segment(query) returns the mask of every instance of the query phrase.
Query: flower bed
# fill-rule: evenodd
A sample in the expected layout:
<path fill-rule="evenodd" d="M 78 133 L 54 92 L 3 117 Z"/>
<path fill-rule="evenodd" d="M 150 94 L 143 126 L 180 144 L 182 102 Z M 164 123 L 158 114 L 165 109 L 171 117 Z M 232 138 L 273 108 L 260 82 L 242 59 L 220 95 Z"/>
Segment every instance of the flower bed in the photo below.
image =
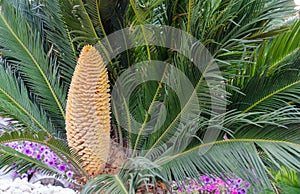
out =
<path fill-rule="evenodd" d="M 210 176 L 204 175 L 197 180 L 198 179 L 190 179 L 189 178 L 187 182 L 173 182 L 172 185 L 172 193 L 174 194 L 185 193 L 193 193 L 210 194 L 208 193 L 215 194 L 246 194 L 250 186 L 249 182 L 243 180 L 235 175 L 231 178 L 226 178 L 226 181 L 223 180 L 219 178 L 214 178 Z"/>
<path fill-rule="evenodd" d="M 67 166 L 69 165 L 65 163 L 59 158 L 58 158 L 56 154 L 46 146 L 31 142 L 27 141 L 16 141 L 18 142 L 14 142 L 3 144 L 14 149 L 19 152 L 20 152 L 28 156 L 36 159 L 39 161 L 43 162 L 48 165 L 56 168 L 63 173 L 69 178 L 72 178 L 74 174 L 72 170 Z M 17 171 L 17 167 L 16 166 L 16 171 L 14 172 L 14 176 L 16 177 L 25 178 L 32 175 L 34 173 L 38 171 L 35 169 L 30 169 L 26 171 L 28 172 L 20 175 Z M 8 119 L 6 119 L 0 116 L 0 124 L 6 126 L 11 124 L 12 122 Z M 0 128 L 0 134 L 5 131 L 4 130 Z"/>

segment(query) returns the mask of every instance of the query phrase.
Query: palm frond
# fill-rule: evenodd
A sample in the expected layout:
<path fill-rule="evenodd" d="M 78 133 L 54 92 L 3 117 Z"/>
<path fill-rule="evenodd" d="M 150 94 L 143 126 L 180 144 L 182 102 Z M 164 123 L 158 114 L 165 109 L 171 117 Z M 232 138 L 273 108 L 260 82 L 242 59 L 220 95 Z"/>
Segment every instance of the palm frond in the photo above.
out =
<path fill-rule="evenodd" d="M 232 107 L 240 110 L 244 112 L 255 111 L 273 111 L 284 107 L 292 102 L 299 103 L 299 95 L 298 95 L 300 87 L 299 72 L 299 48 L 300 44 L 299 27 L 300 23 L 297 20 L 292 27 L 291 25 L 291 30 L 275 38 L 274 40 L 268 41 L 262 45 L 257 54 L 255 64 L 251 65 L 245 72 L 244 76 L 248 76 L 242 79 L 243 84 L 239 85 L 242 87 L 241 93 L 234 93 L 232 100 L 233 102 Z"/>
<path fill-rule="evenodd" d="M 67 164 L 69 163 L 70 161 L 72 165 L 70 167 L 74 172 L 84 176 L 89 177 L 81 167 L 81 161 L 78 156 L 73 150 L 69 148 L 67 144 L 64 140 L 49 136 L 46 133 L 42 132 L 35 133 L 35 132 L 28 130 L 16 130 L 14 131 L 6 132 L 1 135 L 0 138 L 0 144 L 11 143 L 9 142 L 20 141 L 26 141 L 35 142 L 48 147 L 57 154 L 58 157 Z"/>
<path fill-rule="evenodd" d="M 7 2 L 2 5 L 2 10 L 0 16 L 0 43 L 2 55 L 10 61 L 10 64 L 20 72 L 22 78 L 32 93 L 39 97 L 37 99 L 41 105 L 53 119 L 54 123 L 56 120 L 61 126 L 65 116 L 66 90 L 62 86 L 59 77 L 58 78 L 56 61 L 48 57 L 44 51 L 43 42 L 41 38 L 37 32 L 31 29 L 22 14 L 18 14 L 18 10 Z"/>
<path fill-rule="evenodd" d="M 1 84 L 0 89 L 0 110 L 3 116 L 8 116 L 6 117 L 11 118 L 24 126 L 36 131 L 43 131 L 49 135 L 52 133 L 57 133 L 57 132 L 49 120 L 44 110 L 38 106 L 35 102 L 30 99 L 30 96 L 22 80 L 14 73 L 12 71 L 9 67 L 5 68 L 6 64 L 0 64 L 0 80 Z"/>
<path fill-rule="evenodd" d="M 267 73 L 270 75 L 281 69 L 284 69 L 288 67 L 293 68 L 297 68 L 298 70 L 297 64 L 293 65 L 295 61 L 299 60 L 300 54 L 299 55 L 300 47 L 300 21 L 296 20 L 291 26 L 289 31 L 278 36 L 272 40 L 262 45 L 257 54 L 255 66 L 260 67 L 267 67 Z"/>
<path fill-rule="evenodd" d="M 105 174 L 103 174 L 99 176 L 92 180 L 87 183 L 81 192 L 82 194 L 86 193 L 86 194 L 95 192 L 96 193 L 102 192 L 103 193 L 107 193 L 125 194 L 129 194 L 128 189 L 125 184 L 126 181 L 124 176 L 119 174 L 115 175 Z"/>
<path fill-rule="evenodd" d="M 274 172 L 275 176 L 275 178 L 278 182 L 287 184 L 298 188 L 299 190 L 300 188 L 300 175 L 299 171 L 298 173 L 294 170 L 292 170 L 286 167 L 282 167 L 280 171 Z"/>
<path fill-rule="evenodd" d="M 2 169 L 7 172 L 12 170 L 16 170 L 19 173 L 26 173 L 29 169 L 33 168 L 37 169 L 46 174 L 54 174 L 54 173 L 58 176 L 63 177 L 63 174 L 57 169 L 53 167 L 35 159 L 19 152 L 12 148 L 6 146 L 0 145 L 0 161 L 1 161 L 0 165 L 0 169 Z"/>
<path fill-rule="evenodd" d="M 245 86 L 253 76 L 264 76 L 262 75 L 270 76 L 274 73 L 288 68 L 292 68 L 298 69 L 296 60 L 297 61 L 299 57 L 299 41 L 300 43 L 299 34 L 299 28 L 300 22 L 296 20 L 295 22 L 289 25 L 283 27 L 289 29 L 281 32 L 281 34 L 270 40 L 265 41 L 262 45 L 258 47 L 256 53 L 252 57 L 251 61 L 255 61 L 255 63 L 247 64 L 243 70 L 239 71 L 240 77 L 235 77 L 233 84 L 239 87 L 244 88 Z"/>
<path fill-rule="evenodd" d="M 134 150 L 149 150 L 148 155 L 155 148 L 166 142 L 176 131 L 177 126 L 181 121 L 185 126 L 192 120 L 201 116 L 201 120 L 218 111 L 217 108 L 222 109 L 226 103 L 225 97 L 228 93 L 221 87 L 224 82 L 218 72 L 218 68 L 206 50 L 185 33 L 181 33 L 181 39 L 171 43 L 175 45 L 182 55 L 178 54 L 173 58 L 174 66 L 162 65 L 154 61 L 147 64 L 133 66 L 135 70 L 125 71 L 119 78 L 120 81 L 116 83 L 112 96 L 112 100 L 114 112 L 117 112 L 119 118 L 118 123 L 127 130 L 129 138 L 128 140 Z M 174 29 L 169 31 L 165 29 L 159 29 L 165 32 L 161 34 L 161 42 L 167 41 Z M 147 36 L 148 39 L 154 38 L 153 31 L 158 29 L 148 27 Z M 192 72 L 191 81 L 181 72 Z M 198 68 L 185 58 L 192 58 L 197 62 Z M 136 90 L 138 84 L 154 80 L 155 82 L 145 84 Z M 134 32 L 141 32 L 143 29 L 139 29 Z M 142 34 L 139 38 L 143 41 Z M 162 118 L 163 114 L 168 118 Z M 131 35 L 140 36 L 133 33 Z M 178 107 L 173 105 L 178 103 Z M 148 134 L 151 130 L 151 136 Z M 177 82 L 178 78 L 181 82 Z M 157 131 L 153 132 L 154 128 Z M 210 91 L 216 91 L 215 93 Z"/>
<path fill-rule="evenodd" d="M 160 13 L 153 14 L 153 10 L 157 10 L 157 7 L 162 6 L 164 2 L 162 0 L 152 1 L 144 4 L 133 0 L 129 0 L 129 5 L 130 3 L 129 9 L 127 15 L 130 17 L 126 19 L 131 23 L 126 24 L 131 26 L 130 27 L 134 26 L 139 25 L 139 36 L 142 37 L 142 38 L 145 43 L 143 48 L 137 48 L 135 53 L 139 53 L 138 59 L 142 59 L 150 61 L 154 59 L 154 52 L 151 52 L 156 49 L 150 45 L 148 41 L 149 36 L 148 35 L 149 31 L 145 25 L 148 24 L 152 24 L 152 23 L 156 16 L 155 15 Z"/>
<path fill-rule="evenodd" d="M 246 86 L 242 91 L 246 95 L 240 94 L 235 95 L 232 100 L 233 102 L 232 107 L 242 111 L 245 113 L 251 111 L 256 111 L 267 112 L 274 111 L 283 107 L 286 107 L 289 103 L 291 101 L 298 103 L 300 86 L 299 74 L 299 70 L 291 70 L 289 71 L 282 71 L 272 75 L 272 77 L 262 77 L 256 76 L 251 79 Z"/>
<path fill-rule="evenodd" d="M 277 34 L 281 33 L 282 31 L 276 32 L 274 29 L 273 33 L 265 34 L 269 27 L 272 20 L 285 17 L 294 13 L 293 7 L 289 6 L 289 0 L 284 0 L 274 1 L 270 3 L 266 0 L 261 1 L 259 0 L 236 0 L 232 1 L 200 1 L 193 6 L 197 6 L 197 10 L 201 10 L 199 14 L 194 14 L 194 18 L 192 20 L 192 29 L 193 35 L 201 41 L 217 59 L 220 67 L 224 72 L 228 73 L 227 77 L 236 76 L 236 71 L 238 68 L 242 73 L 246 66 L 251 64 L 247 59 L 252 56 L 253 52 L 256 48 L 263 40 L 259 35 L 264 34 L 264 39 L 274 37 Z"/>
<path fill-rule="evenodd" d="M 84 188 L 81 193 L 90 193 L 94 192 L 99 193 L 99 192 L 110 193 L 120 193 L 133 194 L 137 192 L 137 190 L 143 186 L 146 187 L 147 190 L 155 185 L 157 180 L 160 179 L 163 181 L 165 181 L 159 172 L 160 170 L 159 166 L 152 162 L 146 158 L 142 157 L 137 157 L 133 158 L 129 158 L 122 168 L 118 174 L 114 175 L 103 174 L 90 181 Z"/>
<path fill-rule="evenodd" d="M 99 40 L 100 35 L 98 35 L 96 30 L 90 17 L 86 10 L 85 3 L 81 0 L 69 1 L 71 0 L 65 1 L 59 0 L 60 5 L 64 22 L 65 22 L 68 28 L 71 33 L 72 40 L 78 43 L 76 44 L 80 47 L 84 45 L 89 44 L 93 45 L 97 43 Z M 79 23 L 80 25 L 77 24 Z M 75 48 L 78 49 L 80 48 Z"/>
<path fill-rule="evenodd" d="M 62 78 L 66 81 L 67 84 L 70 84 L 71 78 L 75 68 L 76 62 L 76 55 L 77 53 L 72 42 L 70 33 L 67 28 L 62 19 L 62 11 L 59 5 L 58 0 L 50 2 L 45 1 L 43 5 L 40 1 L 40 3 L 32 8 L 37 16 L 40 17 L 44 25 L 43 30 L 46 35 L 45 39 L 51 44 L 52 48 L 50 48 L 52 53 L 59 58 L 58 64 Z"/>
<path fill-rule="evenodd" d="M 168 180 L 176 179 L 174 180 L 185 180 L 186 177 L 191 177 L 195 178 L 199 177 L 199 173 L 206 174 L 213 174 L 220 177 L 228 177 L 228 172 L 233 172 L 245 180 L 249 181 L 252 185 L 254 189 L 253 192 L 258 192 L 271 187 L 270 181 L 268 177 L 270 174 L 264 163 L 256 146 L 265 151 L 273 162 L 295 168 L 299 168 L 300 162 L 299 164 L 300 152 L 299 153 L 300 143 L 294 143 L 282 140 L 268 140 L 256 138 L 251 139 L 245 138 L 238 138 L 240 139 L 222 140 L 205 144 L 201 144 L 176 155 L 171 156 L 167 156 L 156 161 L 157 164 L 162 165 L 164 176 L 168 177 Z"/>

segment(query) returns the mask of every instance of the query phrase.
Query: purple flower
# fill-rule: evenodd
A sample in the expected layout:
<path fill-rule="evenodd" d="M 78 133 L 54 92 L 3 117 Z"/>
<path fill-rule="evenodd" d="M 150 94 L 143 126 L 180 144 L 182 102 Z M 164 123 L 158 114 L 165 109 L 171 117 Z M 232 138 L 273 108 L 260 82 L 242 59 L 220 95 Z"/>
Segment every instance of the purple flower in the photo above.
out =
<path fill-rule="evenodd" d="M 50 161 L 49 158 L 45 157 L 44 160 L 45 163 L 48 163 Z"/>
<path fill-rule="evenodd" d="M 193 179 L 187 178 L 187 182 L 173 182 L 173 185 L 177 185 L 177 187 L 173 187 L 173 189 L 177 192 L 184 192 L 189 193 L 197 191 L 200 192 L 209 193 L 222 194 L 220 193 L 241 194 L 246 194 L 247 190 L 246 186 L 250 188 L 250 186 L 249 182 L 243 180 L 235 175 L 232 178 L 224 177 L 225 181 L 217 177 L 211 177 L 208 175 L 203 175 L 197 180 L 198 179 Z M 245 187 L 241 187 L 242 184 Z"/>
<path fill-rule="evenodd" d="M 242 182 L 242 179 L 240 178 L 236 180 L 236 182 L 239 186 Z"/>
<path fill-rule="evenodd" d="M 28 174 L 24 173 L 23 175 L 22 173 L 21 179 L 28 178 Z"/>
<path fill-rule="evenodd" d="M 59 166 L 58 164 L 58 169 L 63 172 L 66 170 L 66 165 L 64 164 L 60 164 Z"/>
<path fill-rule="evenodd" d="M 207 183 L 211 182 L 210 181 L 210 180 L 209 176 L 203 176 L 201 177 L 202 179 L 203 180 Z"/>
<path fill-rule="evenodd" d="M 47 163 L 51 166 L 54 166 L 55 164 L 56 163 L 52 160 L 51 160 Z"/>
<path fill-rule="evenodd" d="M 42 157 L 41 154 L 37 154 L 36 157 L 36 159 L 40 161 Z"/>
<path fill-rule="evenodd" d="M 19 176 L 19 174 L 16 170 L 15 172 L 14 170 L 13 175 L 15 177 Z"/>
<path fill-rule="evenodd" d="M 45 146 L 41 146 L 40 149 L 41 152 L 45 152 L 43 151 L 47 148 Z"/>
<path fill-rule="evenodd" d="M 46 156 L 50 154 L 48 153 L 50 153 L 48 149 L 45 149 L 43 152 L 45 156 L 46 154 Z"/>
<path fill-rule="evenodd" d="M 19 145 L 18 147 L 17 145 L 16 151 L 22 152 L 23 148 L 23 146 Z"/>
<path fill-rule="evenodd" d="M 66 173 L 66 174 L 68 178 L 72 178 L 74 174 L 72 171 L 68 170 Z"/>
<path fill-rule="evenodd" d="M 216 188 L 217 187 L 213 184 L 209 184 L 207 188 L 207 191 L 210 192 L 214 191 Z"/>
<path fill-rule="evenodd" d="M 35 170 L 31 168 L 28 170 L 27 169 L 27 174 L 31 174 L 35 172 Z"/>
<path fill-rule="evenodd" d="M 25 154 L 29 156 L 31 156 L 33 152 L 32 151 L 30 148 L 25 148 L 24 153 Z"/>
<path fill-rule="evenodd" d="M 244 183 L 246 189 L 248 189 L 250 187 L 250 183 L 246 181 Z"/>

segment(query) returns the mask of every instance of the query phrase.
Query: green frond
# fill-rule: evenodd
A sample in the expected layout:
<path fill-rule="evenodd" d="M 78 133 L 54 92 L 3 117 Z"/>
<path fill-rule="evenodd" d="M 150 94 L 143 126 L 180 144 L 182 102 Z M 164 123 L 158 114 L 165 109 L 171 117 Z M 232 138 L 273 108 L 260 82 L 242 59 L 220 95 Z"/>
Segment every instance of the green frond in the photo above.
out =
<path fill-rule="evenodd" d="M 282 167 L 280 171 L 276 172 L 274 172 L 275 176 L 275 178 L 278 182 L 290 185 L 298 188 L 299 190 L 300 188 L 300 175 L 299 171 L 298 173 L 294 170 L 292 170 L 286 167 Z"/>
<path fill-rule="evenodd" d="M 232 100 L 233 102 L 232 107 L 236 108 L 244 113 L 251 111 L 257 111 L 268 112 L 272 111 L 288 106 L 290 101 L 299 102 L 300 81 L 299 78 L 299 70 L 286 70 L 275 73 L 270 77 L 265 76 L 263 77 L 255 76 L 250 80 L 242 91 L 244 95 L 240 94 L 236 94 Z"/>
<path fill-rule="evenodd" d="M 125 186 L 125 183 L 126 181 L 122 175 L 117 175 L 103 174 L 99 176 L 98 176 L 92 180 L 87 183 L 81 192 L 81 193 L 86 194 L 95 192 L 98 193 L 102 192 L 103 193 L 107 194 L 111 193 L 122 194 L 129 194 L 128 189 L 129 188 Z"/>
<path fill-rule="evenodd" d="M 105 193 L 135 194 L 137 190 L 143 186 L 147 189 L 151 186 L 155 185 L 157 179 L 165 180 L 161 175 L 159 166 L 152 162 L 146 158 L 142 157 L 134 157 L 136 158 L 131 158 L 127 160 L 118 174 L 114 175 L 103 174 L 88 182 L 81 192 L 81 193 L 86 194 L 95 192 L 98 193 L 102 192 Z"/>
<path fill-rule="evenodd" d="M 300 151 L 299 153 L 300 144 L 281 140 L 251 139 L 243 138 L 241 139 L 222 140 L 205 144 L 201 144 L 176 155 L 167 156 L 156 161 L 157 164 L 162 165 L 164 176 L 168 177 L 168 180 L 176 179 L 174 180 L 185 180 L 187 176 L 196 178 L 199 177 L 199 173 L 206 174 L 213 174 L 220 177 L 226 177 L 228 172 L 233 172 L 243 179 L 249 181 L 253 187 L 253 192 L 258 192 L 271 187 L 270 181 L 268 177 L 270 174 L 263 161 L 258 150 L 261 149 L 267 153 L 268 158 L 277 163 L 291 167 L 298 170 L 300 166 Z"/>
<path fill-rule="evenodd" d="M 45 132 L 40 132 L 36 133 L 27 129 L 28 130 L 19 130 L 8 132 L 3 133 L 0 137 L 0 144 L 3 144 L 16 141 L 26 141 L 35 142 L 48 147 L 54 152 L 56 153 L 59 158 L 67 164 L 69 163 L 70 161 L 72 165 L 70 166 L 74 172 L 84 176 L 88 177 L 85 172 L 80 166 L 81 162 L 78 155 L 76 155 L 74 151 L 68 147 L 67 143 L 64 140 L 56 138 L 52 136 L 48 136 Z"/>
<path fill-rule="evenodd" d="M 268 0 L 250 0 L 236 0 L 232 1 L 199 1 L 198 10 L 202 10 L 199 14 L 195 14 L 196 18 L 193 19 L 193 31 L 197 34 L 193 35 L 200 40 L 210 51 L 217 59 L 220 67 L 224 72 L 228 73 L 227 77 L 231 78 L 232 77 L 239 78 L 238 75 L 242 74 L 246 67 L 251 65 L 251 61 L 247 60 L 251 58 L 256 48 L 260 45 L 263 40 L 272 38 L 278 34 L 282 33 L 282 30 L 288 30 L 284 28 L 280 31 L 273 31 L 273 33 L 266 33 L 271 25 L 270 22 L 279 18 L 284 18 L 294 13 L 294 8 L 288 5 L 290 0 L 282 0 L 269 2 Z"/>
<path fill-rule="evenodd" d="M 43 131 L 49 135 L 52 133 L 57 133 L 57 132 L 51 123 L 47 118 L 45 111 L 38 106 L 35 102 L 30 99 L 29 94 L 25 85 L 21 79 L 8 67 L 5 68 L 6 64 L 0 64 L 0 83 L 1 81 L 0 90 L 0 111 L 3 115 L 13 119 L 24 126 L 36 131 Z"/>
<path fill-rule="evenodd" d="M 141 30 L 144 40 L 146 44 L 145 46 L 146 48 L 147 53 L 147 57 L 148 61 L 151 61 L 152 57 L 151 56 L 150 45 L 148 43 L 147 38 L 146 31 L 143 25 L 144 23 L 145 25 L 145 22 L 146 18 L 143 18 L 142 14 L 140 13 L 144 13 L 140 10 L 139 4 L 138 6 L 137 3 L 133 0 L 129 0 L 131 7 L 136 18 L 139 23 L 139 24 L 143 24 L 141 26 Z"/>
<path fill-rule="evenodd" d="M 45 1 L 43 6 L 41 3 L 32 9 L 37 12 L 38 17 L 40 17 L 43 23 L 44 27 L 43 29 L 45 34 L 45 38 L 48 43 L 54 47 L 48 52 L 52 52 L 52 55 L 57 56 L 58 60 L 58 64 L 62 78 L 68 84 L 70 84 L 71 78 L 75 68 L 76 62 L 76 55 L 77 53 L 72 42 L 70 33 L 62 19 L 62 11 L 57 0 L 51 2 Z"/>
<path fill-rule="evenodd" d="M 295 64 L 295 61 L 299 60 L 300 54 L 299 55 L 300 49 L 300 21 L 296 20 L 290 27 L 289 31 L 278 36 L 272 40 L 263 44 L 257 53 L 256 62 L 255 66 L 263 68 L 263 67 L 267 68 L 268 75 L 271 75 L 280 69 L 284 69 L 288 67 L 293 68 L 297 68 L 298 70 L 297 64 L 293 66 L 292 64 Z"/>
<path fill-rule="evenodd" d="M 22 173 L 26 173 L 29 169 L 33 168 L 37 169 L 46 174 L 55 174 L 56 176 L 63 177 L 64 175 L 57 169 L 53 167 L 35 159 L 19 152 L 12 148 L 6 146 L 0 145 L 0 161 L 1 161 L 0 165 L 0 169 L 2 169 L 7 172 L 15 169 L 18 172 L 22 174 Z"/>
<path fill-rule="evenodd" d="M 73 41 L 78 44 L 77 45 L 81 47 L 81 46 L 89 44 L 93 45 L 97 43 L 100 39 L 100 35 L 98 35 L 96 30 L 94 25 L 93 27 L 93 22 L 91 18 L 87 12 L 84 2 L 81 0 L 69 1 L 65 1 L 59 0 L 59 2 L 61 9 L 62 13 L 62 17 L 69 30 L 71 34 L 72 41 Z M 75 48 L 78 49 L 79 51 L 79 48 Z"/>
<path fill-rule="evenodd" d="M 296 62 L 299 58 L 300 38 L 299 28 L 300 22 L 296 20 L 294 23 L 287 25 L 283 26 L 285 30 L 281 32 L 281 34 L 273 38 L 262 43 L 256 50 L 257 50 L 250 60 L 254 63 L 248 63 L 244 68 L 244 69 L 238 72 L 241 76 L 234 79 L 234 84 L 242 88 L 248 83 L 253 76 L 271 76 L 279 71 L 284 70 L 288 68 L 292 68 L 299 69 Z M 279 29 L 274 29 L 281 31 L 280 27 Z"/>
<path fill-rule="evenodd" d="M 25 17 L 18 13 L 18 11 L 6 1 L 2 6 L 2 10 L 0 16 L 0 43 L 2 56 L 11 62 L 10 64 L 19 71 L 24 82 L 31 92 L 38 96 L 37 100 L 47 113 L 52 116 L 52 121 L 58 121 L 60 127 L 65 128 L 62 126 L 65 116 L 65 112 L 66 92 L 62 85 L 58 76 L 56 60 L 48 57 L 44 50 L 42 38 L 40 36 L 35 30 L 31 29 L 27 22 Z"/>
<path fill-rule="evenodd" d="M 299 98 L 300 85 L 299 74 L 299 63 L 300 33 L 299 29 L 300 22 L 296 21 L 291 27 L 290 31 L 285 32 L 274 39 L 266 42 L 259 48 L 255 61 L 255 63 L 249 66 L 242 76 L 243 83 L 238 83 L 242 88 L 241 93 L 235 93 L 232 98 L 232 108 L 236 108 L 244 112 L 255 111 L 273 111 L 286 106 L 292 102 L 299 104 Z"/>

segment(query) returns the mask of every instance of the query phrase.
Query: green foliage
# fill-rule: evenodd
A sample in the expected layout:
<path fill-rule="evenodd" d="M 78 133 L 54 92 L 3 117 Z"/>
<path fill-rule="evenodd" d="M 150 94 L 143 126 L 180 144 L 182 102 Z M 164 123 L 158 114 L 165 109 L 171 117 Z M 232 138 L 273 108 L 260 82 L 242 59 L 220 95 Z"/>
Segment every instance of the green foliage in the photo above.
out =
<path fill-rule="evenodd" d="M 107 193 L 133 194 L 136 193 L 136 189 L 143 186 L 148 189 L 152 186 L 156 184 L 156 179 L 159 178 L 164 181 L 163 177 L 160 173 L 160 167 L 146 158 L 142 157 L 137 157 L 133 158 L 129 158 L 126 162 L 123 167 L 118 174 L 115 175 L 103 174 L 92 180 L 86 185 L 82 191 L 82 193 L 104 192 Z"/>
<path fill-rule="evenodd" d="M 1 104 L 0 109 L 3 115 L 18 121 L 20 125 L 30 128 L 33 130 L 39 131 L 41 130 L 49 134 L 55 132 L 51 122 L 45 119 L 46 115 L 45 111 L 40 108 L 37 104 L 30 100 L 28 92 L 24 83 L 17 74 L 12 72 L 11 68 L 7 67 L 5 70 L 5 65 L 3 62 L 1 67 L 0 65 L 0 79 L 1 83 L 0 90 L 0 95 L 1 99 L 0 104 Z"/>
<path fill-rule="evenodd" d="M 115 114 L 113 123 L 116 129 L 111 133 L 123 147 L 129 150 L 126 154 L 128 159 L 117 175 L 103 174 L 87 183 L 82 192 L 133 193 L 143 185 L 154 184 L 157 178 L 165 181 L 184 180 L 188 177 L 199 177 L 199 174 L 212 174 L 222 177 L 232 172 L 251 183 L 253 191 L 258 192 L 273 188 L 271 182 L 272 177 L 270 168 L 277 170 L 283 165 L 298 172 L 300 168 L 300 151 L 299 122 L 299 100 L 300 96 L 299 65 L 299 46 L 300 41 L 299 20 L 273 25 L 276 21 L 285 19 L 294 13 L 290 0 L 150 0 L 143 1 L 123 0 L 110 1 L 102 0 L 57 0 L 49 2 L 40 0 L 26 1 L 3 1 L 0 16 L 0 44 L 2 61 L 0 68 L 0 112 L 18 122 L 18 127 L 28 130 L 20 132 L 8 132 L 0 137 L 0 143 L 21 140 L 32 141 L 47 145 L 62 157 L 72 162 L 78 174 L 83 174 L 79 162 L 60 137 L 64 137 L 64 115 L 67 91 L 74 69 L 78 53 L 82 45 L 104 43 L 98 47 L 104 59 L 115 52 L 118 45 L 106 37 L 110 34 L 124 27 L 130 27 L 134 36 L 130 41 L 142 40 L 147 43 L 150 38 L 154 38 L 146 27 L 142 27 L 137 31 L 133 31 L 138 24 L 168 25 L 189 33 L 205 45 L 217 63 L 222 75 L 212 72 L 208 64 L 203 65 L 201 71 L 185 56 L 173 50 L 150 45 L 135 47 L 115 57 L 108 65 L 112 87 L 121 76 L 123 88 L 134 88 L 129 100 L 112 106 L 112 110 L 126 110 L 121 114 Z M 32 165 L 53 173 L 53 169 L 1 145 L 1 157 L 5 162 L 2 166 L 17 158 L 22 166 Z M 139 62 L 158 60 L 172 64 L 172 68 L 159 69 L 142 66 L 135 71 L 122 74 L 129 67 Z M 141 79 L 146 71 L 150 71 L 158 77 L 160 81 L 151 81 L 138 85 L 135 89 L 136 72 L 141 72 Z M 189 80 L 193 88 L 191 93 L 185 93 L 187 87 L 186 83 L 176 82 L 177 78 L 166 72 L 181 71 Z M 196 50 L 198 45 L 194 45 L 186 39 L 178 40 L 169 37 L 165 40 L 180 42 L 182 47 Z M 180 92 L 186 94 L 185 102 L 180 104 L 178 94 L 167 83 L 175 82 Z M 212 135 L 216 130 L 222 130 L 214 142 L 204 142 L 206 133 Z M 165 120 L 151 117 L 162 110 L 157 102 L 164 106 L 167 114 Z M 150 135 L 144 135 L 149 121 L 160 128 Z M 211 109 L 212 105 L 221 109 L 226 105 L 226 113 L 220 113 Z M 52 133 L 56 136 L 47 143 L 43 140 Z M 218 80 L 219 84 L 208 84 L 207 79 Z M 141 127 L 132 122 L 133 118 L 141 123 Z M 120 124 L 121 119 L 128 121 L 125 126 Z M 226 83 L 226 88 L 220 87 L 220 83 Z M 184 53 L 191 57 L 192 53 Z M 211 91 L 219 91 L 212 95 Z M 286 189 L 294 189 L 286 185 Z M 220 97 L 219 92 L 225 95 Z"/>
<path fill-rule="evenodd" d="M 58 130 L 63 131 L 64 129 L 64 125 L 66 97 L 67 92 L 65 86 L 61 84 L 57 61 L 56 57 L 51 55 L 44 47 L 44 40 L 43 34 L 39 33 L 42 27 L 41 25 L 34 26 L 30 26 L 30 21 L 23 11 L 11 5 L 7 2 L 4 2 L 2 6 L 2 11 L 0 17 L 0 25 L 1 29 L 0 44 L 2 55 L 9 63 L 8 64 L 18 72 L 24 81 L 28 90 L 34 97 L 39 104 L 47 113 Z M 39 22 L 38 19 L 31 22 Z M 29 96 L 25 94 L 24 97 Z M 32 9 L 31 7 L 27 9 Z"/>
<path fill-rule="evenodd" d="M 294 170 L 292 170 L 286 167 L 282 167 L 278 172 L 273 173 L 275 177 L 276 183 L 277 188 L 278 186 L 279 191 L 285 193 L 289 193 L 294 194 L 299 193 L 300 189 L 300 174 Z"/>
<path fill-rule="evenodd" d="M 84 176 L 88 177 L 84 170 L 80 167 L 81 162 L 76 154 L 70 149 L 65 141 L 54 137 L 50 137 L 44 132 L 39 132 L 37 133 L 28 129 L 22 130 L 9 130 L 0 136 L 0 144 L 10 143 L 16 141 L 28 141 L 38 143 L 46 146 L 56 153 L 59 158 L 66 163 L 71 163 L 70 167 L 74 173 Z M 54 174 L 59 177 L 64 177 L 63 173 L 58 170 L 57 169 L 38 160 L 21 153 L 7 146 L 1 145 L 0 148 L 0 159 L 1 163 L 0 165 L 0 169 L 12 170 L 17 168 L 17 172 L 23 173 L 27 171 L 28 169 L 33 168 L 39 169 L 42 173 Z"/>

